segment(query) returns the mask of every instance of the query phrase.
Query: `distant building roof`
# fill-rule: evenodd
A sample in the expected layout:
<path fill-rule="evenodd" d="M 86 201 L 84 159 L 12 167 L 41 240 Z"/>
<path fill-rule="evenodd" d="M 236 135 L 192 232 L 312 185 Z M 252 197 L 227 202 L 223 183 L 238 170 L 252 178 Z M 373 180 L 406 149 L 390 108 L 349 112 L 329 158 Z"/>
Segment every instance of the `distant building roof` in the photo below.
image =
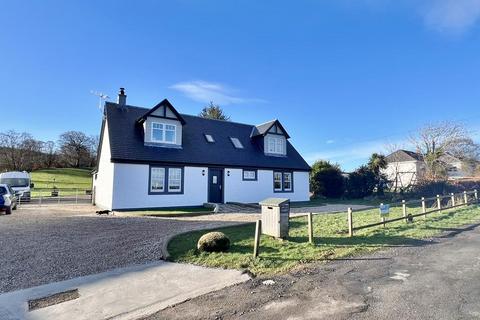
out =
<path fill-rule="evenodd" d="M 424 157 L 420 154 L 415 152 L 400 149 L 392 153 L 386 157 L 387 163 L 396 162 L 417 161 L 422 161 Z"/>

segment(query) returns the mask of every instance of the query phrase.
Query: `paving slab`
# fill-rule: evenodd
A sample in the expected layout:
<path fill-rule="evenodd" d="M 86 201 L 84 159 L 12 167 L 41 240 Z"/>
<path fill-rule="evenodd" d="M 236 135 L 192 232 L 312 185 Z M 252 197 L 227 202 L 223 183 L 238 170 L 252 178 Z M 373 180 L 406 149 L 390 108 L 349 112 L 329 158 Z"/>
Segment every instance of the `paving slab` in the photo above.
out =
<path fill-rule="evenodd" d="M 136 319 L 149 315 L 157 311 L 198 296 L 249 280 L 249 276 L 236 270 L 215 269 L 198 266 L 160 261 L 143 265 L 121 268 L 106 272 L 11 292 L 0 295 L 0 320 L 45 320 L 49 319 L 64 320 L 74 319 L 78 320 L 115 319 L 121 320 Z M 80 293 L 78 298 L 28 312 L 28 301 L 75 289 Z"/>

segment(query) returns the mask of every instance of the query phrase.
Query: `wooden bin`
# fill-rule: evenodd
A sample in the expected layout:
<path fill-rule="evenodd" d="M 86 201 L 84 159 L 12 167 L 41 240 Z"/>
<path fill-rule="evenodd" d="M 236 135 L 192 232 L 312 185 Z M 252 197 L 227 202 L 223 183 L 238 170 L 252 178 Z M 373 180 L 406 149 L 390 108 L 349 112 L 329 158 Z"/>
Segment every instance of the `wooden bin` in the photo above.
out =
<path fill-rule="evenodd" d="M 286 198 L 267 198 L 259 203 L 262 209 L 261 219 L 262 221 L 262 233 L 268 235 L 278 238 L 288 238 L 289 228 L 290 200 Z"/>

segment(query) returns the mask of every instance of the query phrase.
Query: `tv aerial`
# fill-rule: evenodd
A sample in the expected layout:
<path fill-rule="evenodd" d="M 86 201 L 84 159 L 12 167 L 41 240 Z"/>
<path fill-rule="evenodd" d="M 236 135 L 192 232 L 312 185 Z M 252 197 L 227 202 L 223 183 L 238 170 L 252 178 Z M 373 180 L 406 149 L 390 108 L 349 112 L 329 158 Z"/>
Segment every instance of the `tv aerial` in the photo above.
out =
<path fill-rule="evenodd" d="M 103 102 L 104 101 L 108 100 L 110 97 L 106 94 L 97 91 L 91 90 L 90 93 L 98 97 L 99 98 L 99 102 L 98 107 L 101 111 L 102 110 Z"/>

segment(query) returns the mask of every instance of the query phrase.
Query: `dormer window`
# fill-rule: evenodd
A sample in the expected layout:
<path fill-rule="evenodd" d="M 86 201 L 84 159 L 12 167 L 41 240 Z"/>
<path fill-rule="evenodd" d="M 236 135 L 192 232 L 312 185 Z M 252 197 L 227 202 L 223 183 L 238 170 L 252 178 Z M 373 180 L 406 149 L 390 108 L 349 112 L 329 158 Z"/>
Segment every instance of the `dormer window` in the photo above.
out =
<path fill-rule="evenodd" d="M 207 142 L 212 143 L 216 142 L 215 141 L 212 135 L 208 134 L 204 134 L 205 138 L 207 141 Z"/>
<path fill-rule="evenodd" d="M 279 135 L 267 135 L 266 138 L 266 149 L 267 153 L 272 154 L 276 154 L 283 155 L 286 153 L 285 150 L 285 146 L 286 142 L 284 137 Z"/>
<path fill-rule="evenodd" d="M 156 142 L 165 143 L 175 144 L 176 142 L 176 125 L 160 123 L 156 122 L 152 122 L 151 137 L 152 142 Z"/>
<path fill-rule="evenodd" d="M 238 138 L 234 137 L 230 137 L 230 139 L 235 148 L 239 149 L 243 149 L 244 148 L 242 144 Z"/>

